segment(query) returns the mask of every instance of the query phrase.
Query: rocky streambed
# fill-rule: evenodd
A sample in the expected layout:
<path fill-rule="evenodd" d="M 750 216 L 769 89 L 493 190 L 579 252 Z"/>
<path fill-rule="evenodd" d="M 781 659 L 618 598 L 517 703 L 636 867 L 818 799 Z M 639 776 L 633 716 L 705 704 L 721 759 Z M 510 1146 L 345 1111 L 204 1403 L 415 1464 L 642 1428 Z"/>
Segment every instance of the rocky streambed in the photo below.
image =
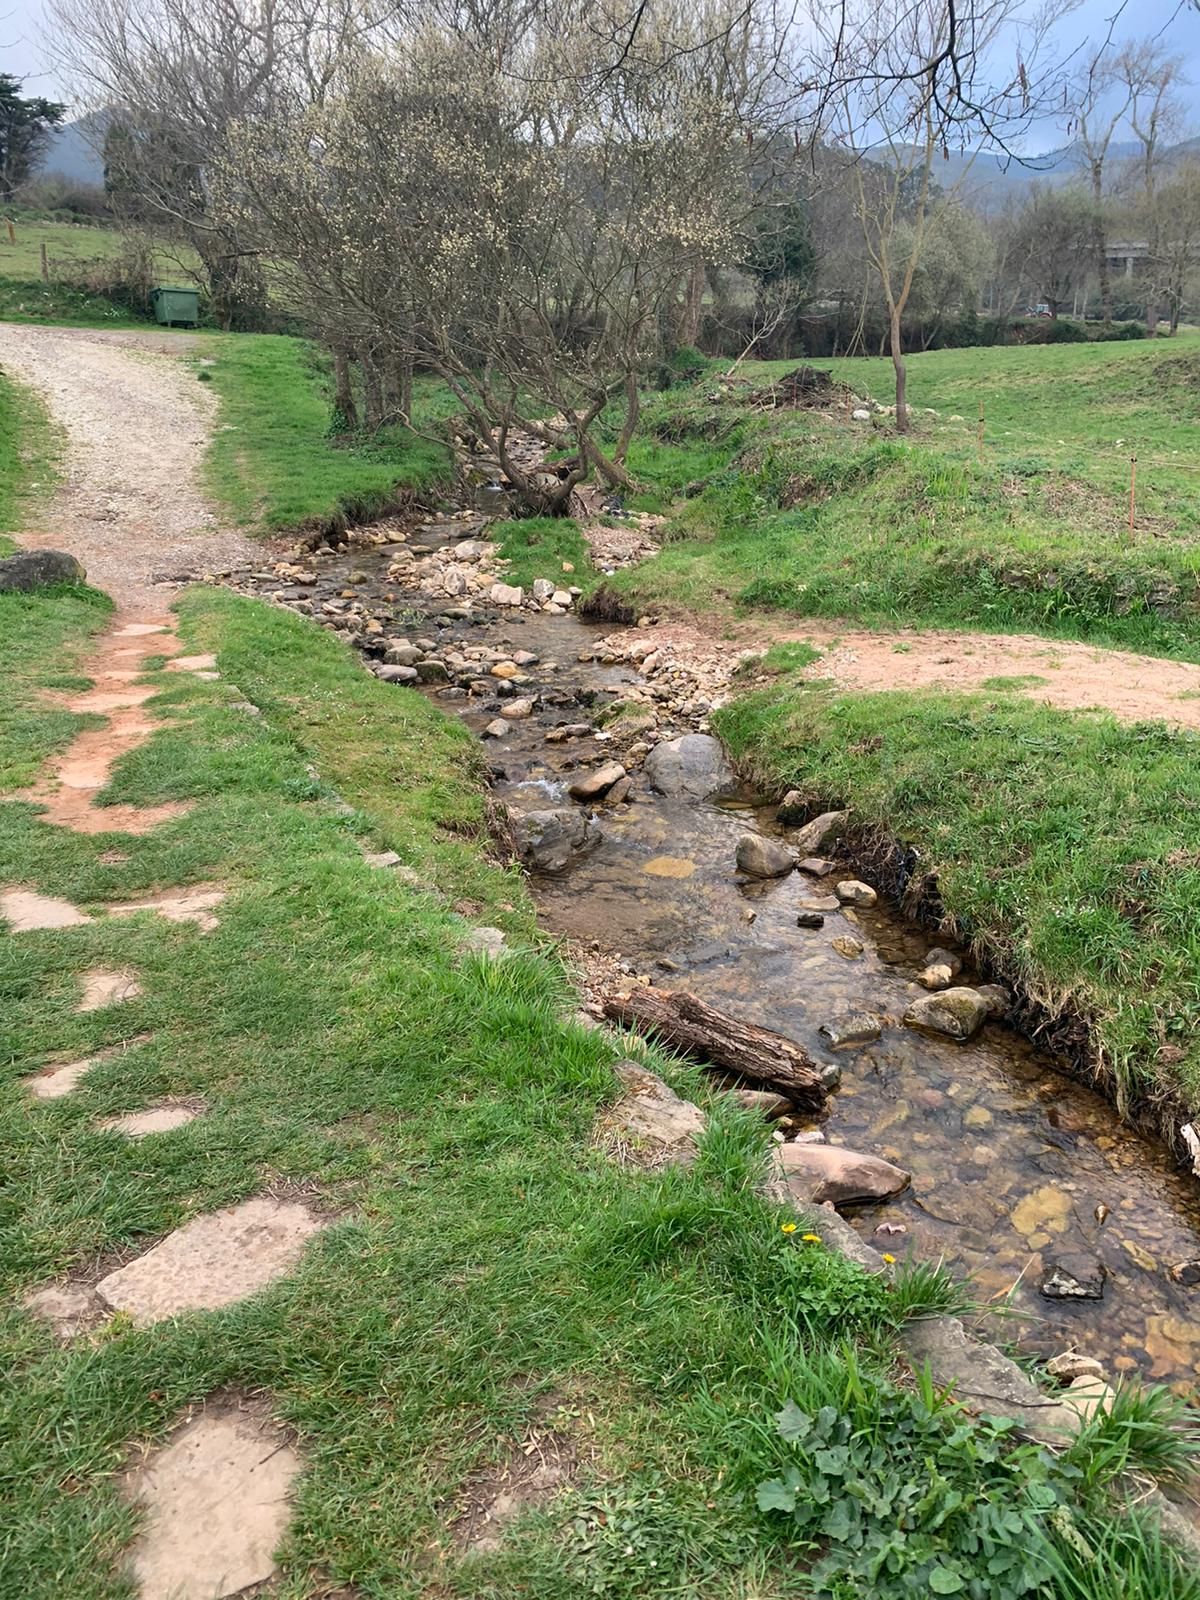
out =
<path fill-rule="evenodd" d="M 979 1299 L 1011 1310 L 999 1333 L 1042 1355 L 1076 1347 L 1117 1375 L 1138 1371 L 1191 1393 L 1200 1364 L 1200 1191 L 1165 1149 L 1121 1124 L 1112 1108 L 1006 1025 L 1007 995 L 983 982 L 963 956 L 897 916 L 839 853 L 839 818 L 814 819 L 744 790 L 707 733 L 707 718 L 743 659 L 700 670 L 647 641 L 648 628 L 624 631 L 580 620 L 570 572 L 549 572 L 529 593 L 509 584 L 481 519 L 465 513 L 412 528 L 384 526 L 358 534 L 351 546 L 228 577 L 234 586 L 305 613 L 340 632 L 398 692 L 426 692 L 484 739 L 496 796 L 506 804 L 545 927 L 574 943 L 587 982 L 612 990 L 683 989 L 733 1017 L 796 1040 L 838 1085 L 819 1118 L 805 1115 L 780 1094 L 758 1100 L 784 1144 L 810 1142 L 876 1157 L 912 1176 L 904 1190 L 845 1209 L 853 1225 L 881 1251 L 939 1259 L 971 1275 Z"/>

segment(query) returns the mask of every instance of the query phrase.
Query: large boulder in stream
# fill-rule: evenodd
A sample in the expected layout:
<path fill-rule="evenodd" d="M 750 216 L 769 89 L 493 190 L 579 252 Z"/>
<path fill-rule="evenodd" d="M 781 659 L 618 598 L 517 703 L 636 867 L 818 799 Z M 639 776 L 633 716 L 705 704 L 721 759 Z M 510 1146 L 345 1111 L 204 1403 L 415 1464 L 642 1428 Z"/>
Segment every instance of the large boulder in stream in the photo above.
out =
<path fill-rule="evenodd" d="M 776 1198 L 786 1198 L 798 1204 L 831 1202 L 834 1206 L 884 1201 L 902 1192 L 910 1183 L 910 1173 L 880 1157 L 852 1151 L 839 1146 L 813 1143 L 787 1143 L 778 1147 L 775 1154 L 775 1177 L 770 1190 Z"/>
<path fill-rule="evenodd" d="M 736 864 L 738 871 L 751 877 L 765 879 L 780 877 L 791 873 L 795 866 L 795 858 L 785 846 L 774 840 L 752 833 L 746 833 L 739 839 L 736 850 Z"/>
<path fill-rule="evenodd" d="M 974 989 L 960 985 L 916 1000 L 908 1007 L 903 1019 L 906 1024 L 964 1042 L 974 1037 L 990 1014 L 988 1001 Z"/>
<path fill-rule="evenodd" d="M 719 741 L 710 735 L 688 734 L 655 746 L 646 757 L 643 771 L 652 788 L 661 795 L 688 799 L 703 799 L 715 793 L 728 792 L 736 787 L 736 776 Z"/>
<path fill-rule="evenodd" d="M 597 844 L 602 836 L 600 828 L 583 811 L 572 808 L 556 808 L 529 812 L 518 817 L 513 824 L 513 838 L 519 858 L 530 869 L 547 873 L 559 873 Z"/>
<path fill-rule="evenodd" d="M 39 550 L 23 550 L 0 561 L 0 592 L 29 592 L 47 586 L 84 583 L 87 571 L 76 557 L 66 552 L 43 549 Z"/>

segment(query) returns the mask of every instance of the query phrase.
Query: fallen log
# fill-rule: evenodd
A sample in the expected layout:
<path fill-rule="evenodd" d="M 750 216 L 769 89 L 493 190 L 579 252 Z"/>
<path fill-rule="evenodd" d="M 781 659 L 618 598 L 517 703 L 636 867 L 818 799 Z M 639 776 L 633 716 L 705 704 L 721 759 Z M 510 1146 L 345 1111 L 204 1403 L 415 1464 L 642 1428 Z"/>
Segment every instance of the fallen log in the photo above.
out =
<path fill-rule="evenodd" d="M 802 1047 L 783 1036 L 721 1013 L 689 993 L 640 987 L 629 994 L 609 994 L 603 997 L 603 1013 L 610 1019 L 654 1033 L 664 1044 L 755 1081 L 780 1086 L 800 1108 L 815 1112 L 823 1107 L 828 1090 L 820 1067 Z"/>

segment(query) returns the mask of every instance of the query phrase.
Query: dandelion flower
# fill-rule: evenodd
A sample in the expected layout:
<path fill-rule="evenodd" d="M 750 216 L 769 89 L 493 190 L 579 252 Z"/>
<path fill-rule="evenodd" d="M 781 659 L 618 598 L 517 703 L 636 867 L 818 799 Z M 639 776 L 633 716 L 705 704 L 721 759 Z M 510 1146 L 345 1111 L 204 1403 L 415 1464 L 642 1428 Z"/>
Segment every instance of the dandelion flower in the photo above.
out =
<path fill-rule="evenodd" d="M 889 1265 L 895 1264 L 896 1259 L 894 1255 L 889 1253 L 884 1253 L 882 1256 L 882 1260 Z"/>
<path fill-rule="evenodd" d="M 822 1241 L 820 1236 L 813 1233 L 807 1233 L 802 1236 L 802 1242 L 813 1243 L 821 1243 Z"/>
<path fill-rule="evenodd" d="M 788 1222 L 781 1225 L 780 1231 L 786 1235 L 790 1235 L 796 1232 L 798 1225 L 794 1222 Z"/>

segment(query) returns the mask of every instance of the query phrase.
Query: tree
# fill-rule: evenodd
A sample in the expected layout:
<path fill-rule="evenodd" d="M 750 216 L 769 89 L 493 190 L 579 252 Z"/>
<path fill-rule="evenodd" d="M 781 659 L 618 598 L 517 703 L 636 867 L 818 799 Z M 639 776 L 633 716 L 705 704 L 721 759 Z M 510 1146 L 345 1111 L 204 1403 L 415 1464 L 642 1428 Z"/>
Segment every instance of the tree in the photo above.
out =
<path fill-rule="evenodd" d="M 240 239 L 231 219 L 214 204 L 210 173 L 224 155 L 229 128 L 239 118 L 269 116 L 281 105 L 304 104 L 325 94 L 341 59 L 378 24 L 355 0 L 218 0 L 202 5 L 189 0 L 49 0 L 52 50 L 60 66 L 77 84 L 82 98 L 105 116 L 108 126 L 104 149 L 106 185 L 119 214 L 199 256 L 202 280 L 222 326 L 242 325 L 257 316 L 264 290 L 256 252 Z"/>
<path fill-rule="evenodd" d="M 834 137 L 857 158 L 852 165 L 856 210 L 867 253 L 886 308 L 889 348 L 895 375 L 896 431 L 908 429 L 903 321 L 932 220 L 964 181 L 971 167 L 968 159 L 948 193 L 934 180 L 935 162 L 950 155 L 950 142 L 985 141 L 1001 147 L 1027 122 L 1041 98 L 1042 79 L 1035 83 L 1032 71 L 1058 13 L 1052 7 L 1037 14 L 1024 29 L 1019 0 L 985 0 L 962 13 L 954 0 L 865 0 L 861 11 L 850 11 L 846 4 L 833 8 L 833 28 L 845 86 L 832 102 Z M 991 66 L 1008 42 L 1018 60 L 1013 76 L 994 81 Z M 864 158 L 868 156 L 877 170 L 869 182 Z"/>
<path fill-rule="evenodd" d="M 390 415 L 413 425 L 405 404 L 387 405 L 386 376 L 418 364 L 442 376 L 463 410 L 475 439 L 495 454 L 528 511 L 563 512 L 574 487 L 593 471 L 609 484 L 629 484 L 625 457 L 639 417 L 639 382 L 658 361 L 696 263 L 733 263 L 744 256 L 747 223 L 754 210 L 752 100 L 758 73 L 749 35 L 732 45 L 718 5 L 708 12 L 662 6 L 638 31 L 638 53 L 598 59 L 588 8 L 555 14 L 488 56 L 473 39 L 428 27 L 356 62 L 322 104 L 239 125 L 222 176 L 223 202 L 289 272 L 306 315 L 335 351 L 352 352 L 362 368 L 368 423 Z M 570 456 L 557 474 L 533 469 L 514 446 L 522 434 Z"/>
<path fill-rule="evenodd" d="M 1169 178 L 1158 186 L 1156 196 L 1161 226 L 1157 247 L 1157 270 L 1168 309 L 1170 335 L 1176 334 L 1184 304 L 1200 266 L 1200 161 L 1192 157 L 1174 167 Z"/>
<path fill-rule="evenodd" d="M 1021 263 L 1024 277 L 1035 298 L 1047 302 L 1052 319 L 1056 320 L 1063 305 L 1068 302 L 1081 276 L 1086 274 L 1094 245 L 1096 223 L 1094 200 L 1080 188 L 1050 188 L 1033 185 L 1028 202 L 1013 224 L 1009 247 Z"/>
<path fill-rule="evenodd" d="M 8 199 L 33 176 L 53 128 L 60 123 L 66 112 L 66 106 L 41 97 L 24 97 L 21 93 L 23 81 L 12 75 L 0 72 L 0 199 Z"/>
<path fill-rule="evenodd" d="M 1180 128 L 1184 114 L 1178 90 L 1183 82 L 1180 57 L 1166 55 L 1154 40 L 1128 46 L 1118 55 L 1117 70 L 1128 93 L 1130 126 L 1140 147 L 1135 183 L 1139 193 L 1133 216 L 1146 233 L 1147 255 L 1144 272 L 1147 332 L 1153 334 L 1157 327 L 1160 299 L 1166 291 L 1162 242 L 1167 221 L 1160 206 L 1158 183 L 1164 139 Z"/>

